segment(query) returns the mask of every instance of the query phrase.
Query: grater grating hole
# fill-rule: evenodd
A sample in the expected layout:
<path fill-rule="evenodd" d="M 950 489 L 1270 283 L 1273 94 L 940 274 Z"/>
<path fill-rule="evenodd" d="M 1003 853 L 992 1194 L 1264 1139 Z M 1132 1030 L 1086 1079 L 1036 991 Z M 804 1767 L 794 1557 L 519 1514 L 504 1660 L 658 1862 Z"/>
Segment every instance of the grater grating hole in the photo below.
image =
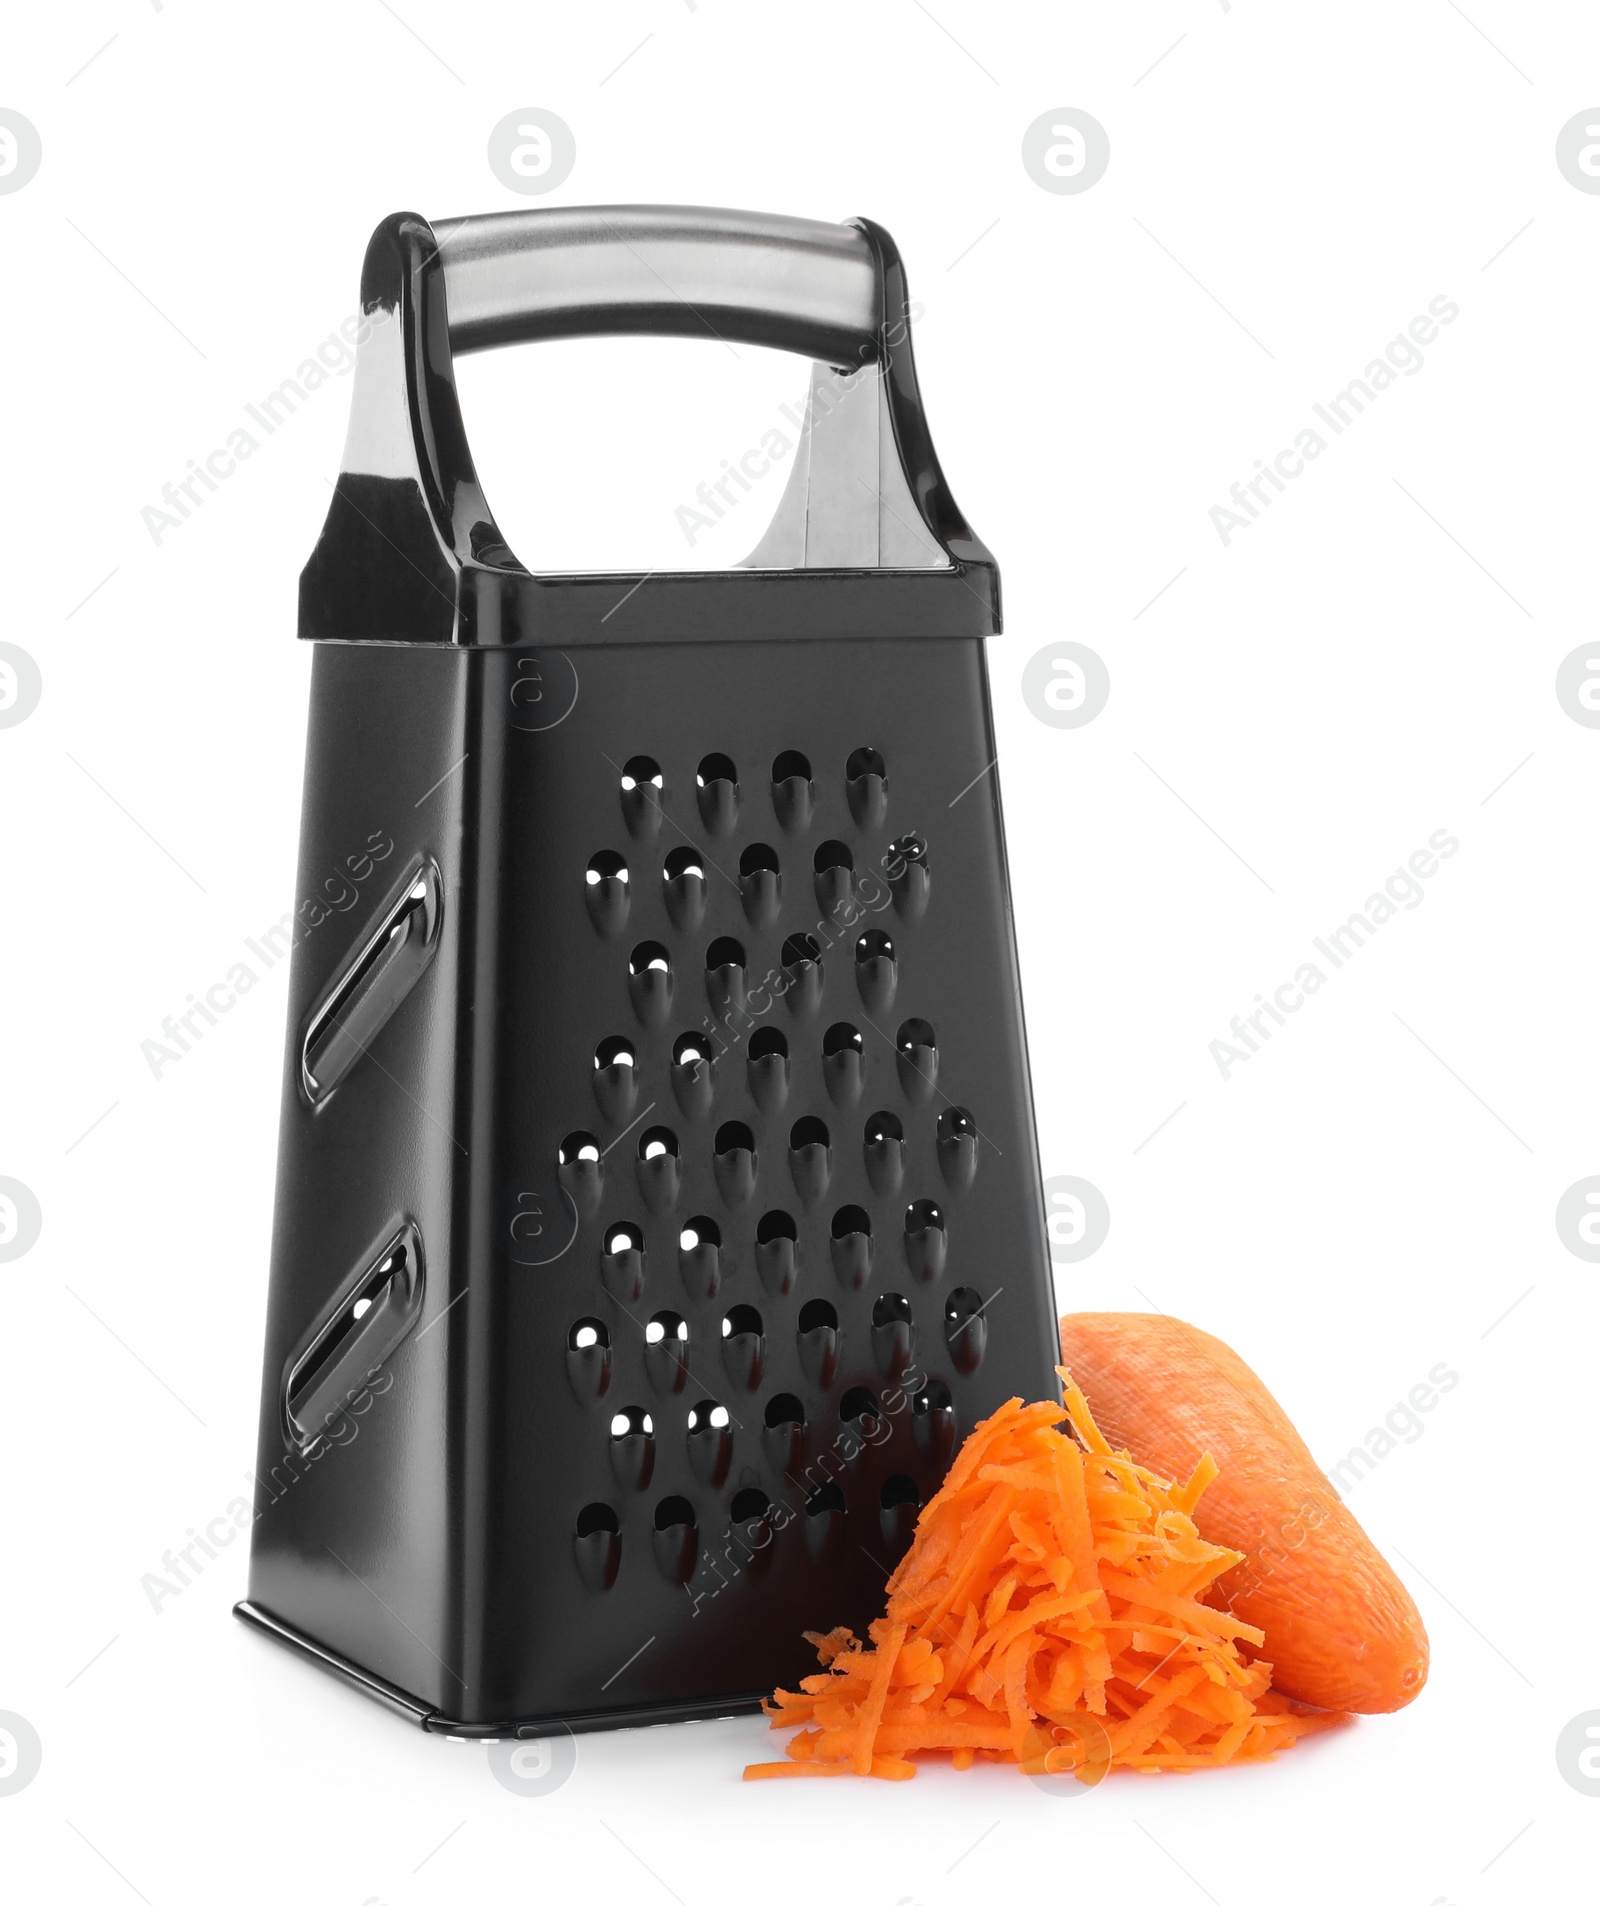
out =
<path fill-rule="evenodd" d="M 915 1276 L 926 1282 L 935 1280 L 943 1273 L 948 1247 L 945 1216 L 941 1208 L 931 1199 L 923 1198 L 908 1204 L 904 1213 L 904 1250 L 907 1263 Z"/>
<path fill-rule="evenodd" d="M 901 1472 L 886 1479 L 880 1491 L 879 1525 L 882 1539 L 893 1553 L 903 1553 L 912 1540 L 920 1511 L 922 1499 L 918 1486 L 912 1477 Z"/>
<path fill-rule="evenodd" d="M 765 1423 L 768 1428 L 779 1428 L 791 1425 L 803 1426 L 806 1420 L 803 1406 L 800 1399 L 791 1393 L 780 1392 L 768 1400 L 765 1410 Z"/>
<path fill-rule="evenodd" d="M 762 1314 L 750 1304 L 733 1305 L 723 1317 L 721 1328 L 723 1367 L 729 1379 L 737 1388 L 756 1389 L 765 1366 L 766 1352 Z"/>
<path fill-rule="evenodd" d="M 806 827 L 809 823 L 815 798 L 815 787 L 811 777 L 810 759 L 798 751 L 786 750 L 774 759 L 771 770 L 771 789 L 774 811 L 782 827 L 790 831 Z"/>
<path fill-rule="evenodd" d="M 710 1398 L 703 1398 L 688 1410 L 686 1422 L 690 1463 L 698 1478 L 711 1487 L 718 1488 L 725 1482 L 731 1462 L 732 1445 L 731 1416 L 726 1406 Z"/>
<path fill-rule="evenodd" d="M 710 753 L 702 759 L 697 769 L 696 780 L 697 787 L 706 788 L 718 780 L 736 784 L 738 779 L 737 770 L 731 758 L 721 753 Z"/>
<path fill-rule="evenodd" d="M 681 1110 L 692 1119 L 709 1113 L 714 1095 L 713 1067 L 716 1057 L 712 1041 L 702 1032 L 684 1032 L 673 1043 L 671 1077 L 674 1093 Z"/>
<path fill-rule="evenodd" d="M 936 1377 L 929 1377 L 913 1396 L 911 1407 L 914 1416 L 923 1417 L 953 1410 L 952 1394 L 947 1383 Z"/>
<path fill-rule="evenodd" d="M 859 1386 L 847 1390 L 841 1399 L 839 1410 L 841 1421 L 852 1426 L 860 1424 L 863 1418 L 870 1416 L 881 1419 L 881 1408 L 878 1400 L 870 1390 Z"/>
<path fill-rule="evenodd" d="M 622 770 L 620 785 L 623 793 L 630 793 L 641 786 L 652 785 L 658 792 L 663 786 L 662 770 L 654 759 L 644 754 L 630 758 Z"/>
<path fill-rule="evenodd" d="M 853 1106 L 860 1097 L 864 1078 L 864 1043 L 860 1031 L 848 1022 L 837 1022 L 825 1032 L 822 1045 L 824 1081 L 831 1099 L 842 1108 Z"/>
<path fill-rule="evenodd" d="M 620 775 L 620 802 L 625 823 L 635 839 L 652 840 L 661 825 L 664 780 L 659 764 L 651 757 L 639 754 L 627 762 Z"/>
<path fill-rule="evenodd" d="M 898 838 L 892 843 L 886 858 L 887 870 L 891 883 L 903 879 L 909 870 L 926 865 L 929 853 L 929 846 L 925 838 L 915 833 L 909 833 Z"/>
<path fill-rule="evenodd" d="M 738 883 L 743 911 L 753 927 L 763 928 L 772 924 L 781 908 L 782 880 L 778 856 L 772 847 L 764 843 L 754 843 L 743 851 L 740 858 Z"/>
<path fill-rule="evenodd" d="M 614 1586 L 619 1569 L 621 1550 L 619 1517 L 611 1504 L 596 1501 L 585 1505 L 578 1513 L 575 1523 L 575 1555 L 580 1576 L 590 1588 L 603 1591 Z"/>
<path fill-rule="evenodd" d="M 969 1188 L 977 1171 L 978 1129 L 972 1114 L 964 1107 L 948 1106 L 939 1113 L 936 1129 L 937 1150 L 941 1172 L 952 1189 L 960 1191 Z"/>
<path fill-rule="evenodd" d="M 587 1405 L 596 1402 L 611 1388 L 612 1362 L 609 1334 L 606 1325 L 599 1319 L 591 1316 L 577 1319 L 568 1329 L 566 1362 L 569 1380 L 579 1401 Z"/>
<path fill-rule="evenodd" d="M 833 1511 L 844 1515 L 847 1506 L 843 1492 L 837 1483 L 831 1481 L 820 1484 L 809 1492 L 805 1501 L 805 1511 L 808 1517 L 817 1517 Z"/>
<path fill-rule="evenodd" d="M 586 901 L 591 919 L 598 930 L 605 934 L 619 931 L 626 921 L 629 903 L 629 871 L 623 856 L 613 850 L 601 850 L 592 856 L 586 868 Z"/>
<path fill-rule="evenodd" d="M 668 949 L 659 942 L 648 939 L 635 946 L 629 958 L 628 990 L 637 1018 L 647 1027 L 656 1027 L 663 1023 L 670 1008 L 674 987 L 674 980 Z"/>
<path fill-rule="evenodd" d="M 815 1012 L 822 998 L 824 978 L 821 945 L 810 933 L 796 932 L 784 939 L 780 956 L 788 984 L 783 990 L 786 1005 L 791 1012 L 803 1016 Z"/>
<path fill-rule="evenodd" d="M 598 1163 L 601 1155 L 597 1139 L 587 1131 L 576 1131 L 563 1138 L 558 1151 L 559 1165 L 570 1166 L 580 1162 Z"/>
<path fill-rule="evenodd" d="M 863 1150 L 868 1177 L 875 1191 L 890 1196 L 898 1191 L 903 1176 L 905 1151 L 903 1127 L 894 1113 L 879 1111 L 866 1120 L 863 1133 Z"/>
<path fill-rule="evenodd" d="M 905 920 L 914 922 L 922 917 L 927 905 L 930 888 L 929 850 L 927 841 L 919 834 L 909 833 L 894 841 L 884 861 L 895 910 Z"/>
<path fill-rule="evenodd" d="M 763 1111 L 775 1115 L 781 1110 L 787 1098 L 790 1074 L 787 1040 L 775 1027 L 765 1026 L 756 1031 L 749 1042 L 746 1072 L 750 1092 Z"/>
<path fill-rule="evenodd" d="M 978 1293 L 970 1287 L 963 1286 L 952 1291 L 946 1299 L 944 1314 L 947 1327 L 959 1328 L 981 1312 L 983 1305 Z"/>
<path fill-rule="evenodd" d="M 878 1297 L 872 1310 L 872 1344 L 879 1370 L 902 1385 L 912 1367 L 915 1334 L 910 1301 L 903 1293 L 890 1291 Z"/>
<path fill-rule="evenodd" d="M 824 917 L 835 916 L 842 918 L 848 913 L 854 890 L 854 865 L 851 850 L 840 840 L 828 840 L 819 847 L 814 857 L 814 890 L 817 904 Z"/>
<path fill-rule="evenodd" d="M 662 872 L 664 904 L 671 923 L 681 931 L 692 932 L 698 928 L 706 909 L 707 887 L 705 866 L 698 852 L 691 847 L 680 846 L 667 853 Z"/>
<path fill-rule="evenodd" d="M 680 1181 L 679 1142 L 675 1133 L 664 1124 L 646 1129 L 638 1141 L 636 1176 L 641 1195 L 652 1214 L 668 1210 L 676 1203 Z"/>
<path fill-rule="evenodd" d="M 834 1214 L 830 1231 L 834 1239 L 843 1239 L 854 1234 L 860 1234 L 870 1237 L 872 1228 L 870 1216 L 861 1206 L 851 1204 L 843 1206 Z"/>
<path fill-rule="evenodd" d="M 812 1384 L 820 1391 L 830 1391 L 837 1374 L 839 1351 L 838 1314 L 827 1300 L 816 1298 L 803 1305 L 798 1318 L 797 1347 L 802 1368 Z"/>
<path fill-rule="evenodd" d="M 741 942 L 730 936 L 721 936 L 711 942 L 705 957 L 705 981 L 708 999 L 714 1011 L 721 1015 L 729 1008 L 742 1008 L 746 997 L 747 981 L 745 948 Z"/>
<path fill-rule="evenodd" d="M 687 1583 L 694 1571 L 698 1548 L 698 1537 L 695 1512 L 689 1499 L 674 1494 L 662 1499 L 655 1508 L 653 1545 L 658 1566 L 667 1580 L 681 1585 Z"/>
<path fill-rule="evenodd" d="M 854 951 L 854 968 L 858 992 L 868 1011 L 874 1014 L 883 1013 L 893 1003 L 898 981 L 895 946 L 889 936 L 880 929 L 874 928 L 862 933 L 857 939 Z"/>
<path fill-rule="evenodd" d="M 630 1041 L 623 1037 L 614 1035 L 602 1040 L 595 1050 L 594 1067 L 597 1072 L 605 1070 L 616 1064 L 632 1067 L 636 1064 L 636 1052 Z"/>
<path fill-rule="evenodd" d="M 752 1196 L 756 1185 L 758 1163 L 754 1136 L 749 1127 L 741 1121 L 727 1121 L 718 1128 L 715 1139 L 713 1167 L 717 1186 L 725 1202 L 730 1205 L 741 1205 Z"/>
<path fill-rule="evenodd" d="M 791 1174 L 796 1190 L 805 1204 L 812 1205 L 824 1195 L 832 1174 L 833 1159 L 828 1128 L 820 1118 L 809 1115 L 796 1121 L 791 1128 L 789 1158 Z"/>
<path fill-rule="evenodd" d="M 854 820 L 862 827 L 875 828 L 883 821 L 887 807 L 888 783 L 886 767 L 882 755 L 873 748 L 858 748 L 849 757 L 846 765 L 847 797 Z"/>
<path fill-rule="evenodd" d="M 874 1251 L 870 1216 L 861 1206 L 845 1204 L 836 1211 L 832 1220 L 830 1252 L 836 1277 L 846 1289 L 862 1289 L 871 1275 Z"/>
<path fill-rule="evenodd" d="M 690 1296 L 700 1302 L 715 1298 L 722 1280 L 721 1235 L 718 1225 L 708 1217 L 701 1215 L 687 1219 L 680 1232 L 678 1242 L 678 1260 L 680 1272 Z"/>
<path fill-rule="evenodd" d="M 944 1312 L 944 1334 L 954 1367 L 963 1374 L 971 1374 L 980 1364 L 986 1346 L 987 1328 L 983 1301 L 972 1287 L 959 1287 L 947 1296 Z"/>
<path fill-rule="evenodd" d="M 648 1412 L 637 1406 L 626 1406 L 615 1412 L 611 1420 L 610 1433 L 613 1441 L 635 1436 L 654 1436 L 653 1420 Z"/>
<path fill-rule="evenodd" d="M 680 1315 L 671 1311 L 661 1311 L 651 1317 L 645 1327 L 645 1338 L 648 1345 L 664 1342 L 688 1342 L 689 1328 L 686 1320 Z"/>
<path fill-rule="evenodd" d="M 719 835 L 731 832 L 736 820 L 740 794 L 736 767 L 728 756 L 717 752 L 702 758 L 696 776 L 696 798 L 702 822 L 710 833 Z"/>
<path fill-rule="evenodd" d="M 758 1487 L 751 1486 L 739 1490 L 734 1496 L 730 1505 L 732 1519 L 736 1524 L 759 1519 L 767 1514 L 771 1506 L 768 1494 Z"/>
<path fill-rule="evenodd" d="M 756 1234 L 756 1261 L 763 1285 L 772 1296 L 780 1298 L 788 1295 L 798 1276 L 798 1231 L 793 1217 L 784 1210 L 768 1210 L 759 1221 Z"/>
<path fill-rule="evenodd" d="M 818 906 L 824 916 L 844 915 L 850 905 L 854 884 L 854 861 L 850 848 L 842 841 L 831 839 L 821 844 L 814 856 L 814 889 Z"/>
<path fill-rule="evenodd" d="M 906 1096 L 915 1102 L 925 1101 L 933 1093 L 939 1067 L 939 1053 L 934 1028 L 926 1019 L 912 1018 L 901 1023 L 896 1035 L 896 1069 Z"/>
<path fill-rule="evenodd" d="M 604 1235 L 600 1266 L 603 1287 L 614 1300 L 624 1304 L 638 1301 L 643 1293 L 646 1262 L 642 1229 L 630 1221 L 609 1225 Z"/>

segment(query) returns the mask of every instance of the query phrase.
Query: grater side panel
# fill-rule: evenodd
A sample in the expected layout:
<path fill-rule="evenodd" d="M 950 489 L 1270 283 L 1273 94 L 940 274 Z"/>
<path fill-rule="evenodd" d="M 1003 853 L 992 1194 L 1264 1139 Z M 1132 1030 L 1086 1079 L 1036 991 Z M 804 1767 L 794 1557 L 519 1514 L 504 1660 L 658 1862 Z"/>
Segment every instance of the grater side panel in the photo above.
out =
<path fill-rule="evenodd" d="M 981 641 L 873 639 L 605 648 L 576 656 L 577 701 L 554 725 L 506 727 L 494 1219 L 482 1649 L 470 1720 L 582 1720 L 755 1695 L 815 1668 L 802 1628 L 865 1625 L 881 1612 L 885 1580 L 960 1436 L 1009 1395 L 1055 1395 L 1052 1300 Z M 920 919 L 898 910 L 884 856 L 909 831 L 925 837 L 932 880 Z M 687 1034 L 719 1042 L 710 1109 L 687 1109 L 672 1076 L 673 1047 Z M 798 1234 L 799 1278 L 787 1293 L 765 1280 L 756 1235 L 767 1212 L 789 1213 Z M 787 1041 L 791 1078 L 782 1108 L 761 1103 L 748 1076 L 752 1040 L 777 1029 Z M 784 891 L 776 917 L 753 921 L 739 882 L 742 858 L 758 845 L 777 853 Z M 903 1181 L 889 1190 L 869 1171 L 862 1128 L 879 1111 L 900 1119 L 906 1140 Z M 555 1165 L 562 1142 L 579 1134 L 603 1152 L 601 1196 L 570 1202 Z M 789 752 L 809 757 L 815 794 L 805 822 L 783 825 L 770 768 Z M 945 1175 L 940 1118 L 958 1107 L 975 1119 L 977 1174 L 965 1189 Z M 633 1047 L 635 1091 L 619 1103 L 596 1094 L 596 1048 L 622 1038 Z M 624 810 L 620 774 L 641 756 L 661 768 L 660 825 Z M 823 952 L 820 1000 L 782 984 L 784 942 L 809 932 Z M 737 941 L 745 954 L 745 1006 L 714 1010 L 720 982 L 706 958 L 718 941 Z M 587 871 L 599 855 L 627 863 L 626 918 L 592 909 Z M 931 1090 L 902 1066 L 896 1039 L 916 1020 L 934 1029 L 939 1070 Z M 718 1132 L 746 1125 L 757 1152 L 753 1193 L 717 1159 Z M 820 1191 L 790 1141 L 808 1118 L 828 1126 L 829 1182 Z M 699 856 L 706 894 L 697 920 L 664 875 L 669 853 Z M 486 652 L 485 712 L 513 708 L 518 656 Z M 856 966 L 856 942 L 874 932 L 893 943 L 892 999 Z M 853 1209 L 871 1220 L 870 1271 L 857 1289 L 849 1228 L 837 1251 L 834 1220 Z M 933 1204 L 946 1219 L 943 1266 L 905 1231 L 906 1212 Z M 642 1294 L 602 1247 L 619 1227 L 635 1226 L 644 1247 Z M 882 813 L 846 772 L 858 750 L 879 751 L 889 782 Z M 910 1317 L 913 1367 L 892 1374 L 892 1331 L 873 1322 L 884 1299 Z M 663 1315 L 689 1328 L 681 1388 L 648 1331 Z M 820 1301 L 838 1318 L 837 1367 L 829 1371 L 800 1313 Z M 841 906 L 815 858 L 828 841 L 849 849 L 854 897 Z M 696 788 L 697 767 L 721 755 L 737 768 L 737 806 Z M 823 1043 L 836 1024 L 860 1034 L 859 1093 Z M 703 1257 L 679 1243 L 698 1216 L 720 1231 L 715 1291 Z M 766 1417 L 797 1397 L 807 1420 L 798 1460 Z M 665 1008 L 630 960 L 652 947 L 665 956 L 672 986 Z M 674 1190 L 639 1145 L 660 1127 L 677 1147 Z M 517 1227 L 531 1197 L 556 1220 L 542 1244 Z M 924 1384 L 949 1391 L 953 1422 L 911 1401 Z M 598 1323 L 605 1339 L 604 1378 L 578 1336 Z M 875 1400 L 877 1423 L 840 1420 L 864 1390 Z M 759 1369 L 748 1356 L 749 1313 L 760 1317 Z M 957 1298 L 977 1315 L 946 1319 Z M 552 681 L 567 661 L 545 653 Z"/>
<path fill-rule="evenodd" d="M 470 941 L 463 943 L 462 844 L 471 783 L 460 769 L 467 748 L 467 658 L 459 653 L 323 644 L 314 653 L 296 904 L 279 937 L 295 936 L 287 971 L 287 1033 L 250 1574 L 250 1602 L 365 1671 L 447 1712 L 464 1700 L 460 1584 L 464 1506 L 461 1445 L 451 1423 L 464 1372 L 456 1314 L 444 1319 L 466 1258 L 466 1206 L 458 1191 L 458 1148 L 473 1141 L 459 1126 L 457 1024 Z M 309 1451 L 295 1446 L 284 1419 L 284 1374 L 310 1347 L 317 1326 L 406 1219 L 421 1234 L 422 1310 L 403 1338 L 351 1391 L 327 1432 Z M 440 869 L 442 900 L 437 951 L 325 1100 L 313 1108 L 300 1087 L 303 1032 L 396 894 L 404 898 L 406 869 L 430 861 Z M 279 941 L 262 935 L 258 952 L 283 957 Z"/>

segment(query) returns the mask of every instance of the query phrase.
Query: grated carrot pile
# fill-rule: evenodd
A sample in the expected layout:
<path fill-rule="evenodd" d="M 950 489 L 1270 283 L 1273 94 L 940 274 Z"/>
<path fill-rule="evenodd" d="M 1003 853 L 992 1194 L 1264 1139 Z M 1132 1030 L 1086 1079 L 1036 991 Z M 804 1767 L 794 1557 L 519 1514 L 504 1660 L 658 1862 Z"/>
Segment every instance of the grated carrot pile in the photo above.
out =
<path fill-rule="evenodd" d="M 1190 1515 L 1217 1468 L 1207 1455 L 1182 1485 L 1159 1478 L 1109 1446 L 1065 1371 L 1065 1407 L 1011 1400 L 972 1430 L 941 1488 L 920 1515 L 912 1545 L 890 1579 L 887 1608 L 863 1647 L 848 1629 L 808 1634 L 825 1669 L 765 1706 L 775 1728 L 803 1726 L 786 1745 L 787 1759 L 747 1766 L 744 1778 L 852 1773 L 896 1780 L 913 1777 L 915 1753 L 944 1752 L 962 1769 L 981 1759 L 1013 1764 L 1029 1774 L 1071 1773 L 1092 1786 L 1113 1766 L 1153 1771 L 1257 1760 L 1344 1717 L 1307 1708 L 1270 1689 L 1271 1664 L 1244 1658 L 1237 1644 L 1263 1645 L 1262 1632 L 1206 1603 L 1206 1591 L 1242 1556 L 1201 1540 Z"/>

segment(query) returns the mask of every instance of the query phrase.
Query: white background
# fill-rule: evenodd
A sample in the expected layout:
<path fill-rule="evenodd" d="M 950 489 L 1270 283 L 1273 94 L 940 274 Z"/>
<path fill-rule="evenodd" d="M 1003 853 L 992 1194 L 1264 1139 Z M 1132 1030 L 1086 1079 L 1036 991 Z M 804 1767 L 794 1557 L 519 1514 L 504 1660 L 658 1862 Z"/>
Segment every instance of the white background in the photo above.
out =
<path fill-rule="evenodd" d="M 1576 5 L 1151 0 L 1135 9 L 648 0 L 601 8 L 368 0 L 246 8 L 103 0 L 30 12 L 9 28 L 0 99 L 39 127 L 44 166 L 0 206 L 6 370 L 1 634 L 38 660 L 43 702 L 0 739 L 6 854 L 3 1173 L 32 1186 L 45 1214 L 40 1242 L 0 1270 L 0 1386 L 6 1430 L 0 1700 L 43 1737 L 40 1776 L 0 1805 L 0 1854 L 17 1897 L 418 1903 L 466 1896 L 945 1903 L 1023 1884 L 1080 1899 L 1485 1901 L 1573 1897 L 1599 1815 L 1557 1773 L 1557 1731 L 1600 1700 L 1592 1494 L 1597 1271 L 1558 1240 L 1556 1199 L 1599 1165 L 1593 849 L 1600 739 L 1556 701 L 1558 662 L 1593 637 L 1598 198 L 1573 189 L 1554 163 L 1557 130 L 1600 95 L 1600 19 Z M 517 1798 L 493 1781 L 482 1748 L 423 1737 L 239 1627 L 243 1542 L 154 1614 L 140 1577 L 241 1494 L 252 1458 L 283 1025 L 282 969 L 157 1082 L 139 1047 L 291 903 L 309 653 L 294 641 L 296 575 L 320 527 L 342 443 L 349 380 L 335 378 L 184 526 L 155 545 L 139 517 L 354 309 L 362 247 L 383 214 L 651 199 L 880 220 L 899 240 L 919 302 L 918 361 L 944 469 L 1004 574 L 1008 632 L 990 648 L 1044 1171 L 1090 1179 L 1113 1213 L 1104 1248 L 1057 1273 L 1062 1308 L 1167 1308 L 1221 1335 L 1259 1370 L 1330 1465 L 1442 1360 L 1461 1382 L 1350 1498 L 1415 1593 L 1433 1638 L 1433 1682 L 1411 1710 L 1302 1745 L 1274 1765 L 1185 1778 L 1120 1776 L 1068 1808 L 1006 1769 L 925 1767 L 913 1783 L 739 1783 L 771 1744 L 758 1720 L 583 1737 L 573 1778 L 550 1798 Z M 709 344 L 603 342 L 500 354 L 465 367 L 462 398 L 487 489 L 515 549 L 536 565 L 732 562 L 754 541 L 777 484 L 689 554 L 672 513 L 804 388 L 797 361 Z M 1207 1049 L 1441 826 L 1462 843 L 1425 891 L 1250 1061 L 1223 1080 Z M 1250 530 L 1224 547 L 1207 514 L 1442 293 L 1461 314 Z M 577 167 L 549 201 L 515 199 L 487 167 L 489 128 L 528 104 L 560 113 L 576 134 Z M 1062 104 L 1092 112 L 1110 133 L 1110 170 L 1081 196 L 1041 191 L 1020 163 L 1024 128 Z M 1110 668 L 1110 706 L 1071 732 L 1035 720 L 1019 691 L 1028 657 L 1062 638 L 1088 643 Z"/>

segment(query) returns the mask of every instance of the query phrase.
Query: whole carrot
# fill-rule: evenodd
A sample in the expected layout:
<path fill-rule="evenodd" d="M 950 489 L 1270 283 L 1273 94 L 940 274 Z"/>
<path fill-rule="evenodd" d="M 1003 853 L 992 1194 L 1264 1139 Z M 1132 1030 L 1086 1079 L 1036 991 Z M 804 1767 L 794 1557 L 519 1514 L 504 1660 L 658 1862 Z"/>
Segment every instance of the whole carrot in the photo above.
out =
<path fill-rule="evenodd" d="M 1410 1595 L 1328 1482 L 1283 1410 L 1249 1366 L 1223 1342 L 1176 1318 L 1138 1313 L 1078 1313 L 1061 1318 L 1061 1354 L 1109 1439 L 1147 1467 L 1167 1476 L 1187 1476 L 1208 1451 L 1221 1469 L 1194 1512 L 1203 1539 L 1242 1552 L 1246 1559 L 1219 1580 L 1211 1598 L 1266 1635 L 1260 1654 L 1273 1664 L 1273 1686 L 1296 1699 L 1324 1708 L 1373 1713 L 1396 1710 L 1416 1698 L 1427 1678 L 1429 1653 L 1426 1631 Z"/>

